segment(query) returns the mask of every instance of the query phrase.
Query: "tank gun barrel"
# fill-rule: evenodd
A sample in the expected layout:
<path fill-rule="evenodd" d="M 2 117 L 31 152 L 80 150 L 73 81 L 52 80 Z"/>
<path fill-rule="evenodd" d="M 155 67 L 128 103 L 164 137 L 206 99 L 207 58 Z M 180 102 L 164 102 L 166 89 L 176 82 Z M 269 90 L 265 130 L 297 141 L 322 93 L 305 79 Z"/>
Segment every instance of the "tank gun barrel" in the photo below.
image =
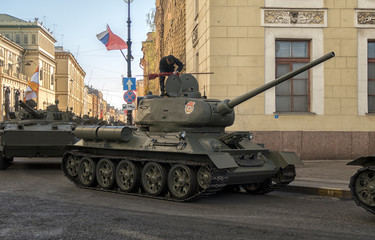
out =
<path fill-rule="evenodd" d="M 31 114 L 33 117 L 38 118 L 42 118 L 43 116 L 43 115 L 32 108 L 27 104 L 21 100 L 19 102 L 20 107 L 21 107 Z"/>
<path fill-rule="evenodd" d="M 230 111 L 236 106 L 249 99 L 254 97 L 259 94 L 295 76 L 321 63 L 335 56 L 335 52 L 331 52 L 319 58 L 314 60 L 302 67 L 298 69 L 288 73 L 278 78 L 259 87 L 249 92 L 235 98 L 231 100 L 227 100 L 223 101 L 218 104 L 218 111 L 224 113 L 224 114 Z"/>

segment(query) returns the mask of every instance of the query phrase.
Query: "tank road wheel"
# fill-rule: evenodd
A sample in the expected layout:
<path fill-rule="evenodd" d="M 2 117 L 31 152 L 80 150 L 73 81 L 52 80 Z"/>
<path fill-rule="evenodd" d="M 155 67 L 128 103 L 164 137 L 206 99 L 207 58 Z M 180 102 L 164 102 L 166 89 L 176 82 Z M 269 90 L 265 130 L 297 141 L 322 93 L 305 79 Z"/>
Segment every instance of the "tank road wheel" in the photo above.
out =
<path fill-rule="evenodd" d="M 93 185 L 95 181 L 95 165 L 94 161 L 90 158 L 86 157 L 84 157 L 80 159 L 79 164 L 78 175 L 79 179 L 83 186 L 84 186 L 88 187 Z"/>
<path fill-rule="evenodd" d="M 149 194 L 155 196 L 157 196 L 165 193 L 167 185 L 166 182 L 167 176 L 167 172 L 166 168 L 162 165 L 158 163 L 154 162 L 149 162 L 143 167 L 142 174 L 142 184 L 145 191 Z"/>
<path fill-rule="evenodd" d="M 74 155 L 69 155 L 65 163 L 65 169 L 67 170 L 67 174 L 72 177 L 73 177 L 77 176 L 79 167 L 79 157 Z"/>
<path fill-rule="evenodd" d="M 189 197 L 194 194 L 197 190 L 197 178 L 195 170 L 183 164 L 176 164 L 172 166 L 173 167 L 169 170 L 168 179 L 168 187 L 171 194 L 175 199 L 183 200 Z"/>
<path fill-rule="evenodd" d="M 207 167 L 206 167 L 202 166 L 204 167 L 200 167 L 197 174 L 197 180 L 200 188 L 205 189 L 206 189 L 210 186 L 211 182 L 211 174 L 209 170 L 208 171 Z"/>
<path fill-rule="evenodd" d="M 247 193 L 255 195 L 259 195 L 267 193 L 271 190 L 270 187 L 272 183 L 272 181 L 271 179 L 267 179 L 263 182 L 258 183 L 246 184 L 242 185 L 243 187 Z"/>
<path fill-rule="evenodd" d="M 115 167 L 112 161 L 106 158 L 102 158 L 98 163 L 96 169 L 96 175 L 97 181 L 100 186 L 105 189 L 110 189 L 113 185 L 115 181 Z"/>
<path fill-rule="evenodd" d="M 140 183 L 140 169 L 138 165 L 128 160 L 121 160 L 116 169 L 116 182 L 118 186 L 122 190 L 126 192 L 135 192 L 139 189 Z"/>
<path fill-rule="evenodd" d="M 352 181 L 354 184 L 354 189 L 351 189 L 352 193 L 356 195 L 359 201 L 363 203 L 365 205 L 372 208 L 373 212 L 375 209 L 375 172 L 371 170 L 366 170 L 361 172 L 355 177 L 357 178 L 352 177 L 350 186 L 352 187 L 353 186 Z"/>

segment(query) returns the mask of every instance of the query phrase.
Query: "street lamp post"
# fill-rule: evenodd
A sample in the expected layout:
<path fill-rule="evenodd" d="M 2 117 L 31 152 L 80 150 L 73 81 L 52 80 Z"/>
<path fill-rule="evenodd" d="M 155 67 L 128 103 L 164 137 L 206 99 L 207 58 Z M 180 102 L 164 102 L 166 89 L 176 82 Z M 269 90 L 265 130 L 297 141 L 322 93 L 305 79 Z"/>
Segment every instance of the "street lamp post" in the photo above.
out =
<path fill-rule="evenodd" d="M 132 77 L 131 68 L 131 62 L 132 58 L 131 51 L 131 43 L 132 45 L 131 38 L 131 28 L 130 9 L 130 3 L 134 0 L 124 0 L 124 2 L 128 4 L 128 20 L 127 18 L 128 35 L 127 44 L 128 48 L 126 62 L 127 60 L 127 66 L 128 70 L 127 73 L 127 77 L 130 78 Z M 128 110 L 127 113 L 127 123 L 130 125 L 132 125 L 132 110 Z"/>

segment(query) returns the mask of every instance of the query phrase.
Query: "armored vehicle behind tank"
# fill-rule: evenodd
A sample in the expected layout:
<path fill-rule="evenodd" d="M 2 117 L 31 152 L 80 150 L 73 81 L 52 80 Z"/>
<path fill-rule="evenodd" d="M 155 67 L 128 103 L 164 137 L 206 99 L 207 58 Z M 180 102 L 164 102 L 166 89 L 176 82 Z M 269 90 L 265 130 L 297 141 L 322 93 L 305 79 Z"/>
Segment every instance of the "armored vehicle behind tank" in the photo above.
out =
<path fill-rule="evenodd" d="M 302 163 L 295 153 L 271 151 L 251 141 L 253 136 L 249 131 L 226 132 L 225 128 L 233 124 L 235 119 L 233 107 L 269 89 L 334 56 L 332 52 L 296 70 L 232 100 L 207 99 L 201 96 L 197 80 L 191 75 L 186 74 L 179 77 L 174 75 L 169 76 L 166 83 L 166 90 L 169 97 L 145 96 L 138 106 L 135 122 L 137 126 L 110 127 L 102 126 L 80 126 L 76 128 L 75 135 L 83 140 L 69 147 L 69 151 L 64 154 L 62 165 L 65 175 L 79 187 L 177 201 L 185 201 L 212 194 L 225 187 L 236 189 L 241 188 L 252 194 L 263 194 L 294 181 L 295 175 L 295 164 Z"/>
<path fill-rule="evenodd" d="M 77 124 L 74 121 L 74 114 L 70 111 L 59 111 L 57 105 L 49 105 L 46 110 L 35 110 L 36 103 L 32 101 L 25 102 L 19 101 L 20 110 L 18 111 L 9 113 L 9 119 L 1 123 L 0 128 L 0 169 L 6 169 L 12 162 L 14 157 L 57 157 L 62 156 L 65 151 L 66 144 L 73 144 L 78 141 L 72 133 Z"/>
<path fill-rule="evenodd" d="M 352 196 L 352 198 L 356 203 L 359 206 L 374 214 L 375 214 L 375 155 L 370 155 L 372 156 L 367 156 L 358 158 L 348 163 L 348 165 L 361 166 L 363 167 L 360 169 L 351 177 L 349 186 Z"/>

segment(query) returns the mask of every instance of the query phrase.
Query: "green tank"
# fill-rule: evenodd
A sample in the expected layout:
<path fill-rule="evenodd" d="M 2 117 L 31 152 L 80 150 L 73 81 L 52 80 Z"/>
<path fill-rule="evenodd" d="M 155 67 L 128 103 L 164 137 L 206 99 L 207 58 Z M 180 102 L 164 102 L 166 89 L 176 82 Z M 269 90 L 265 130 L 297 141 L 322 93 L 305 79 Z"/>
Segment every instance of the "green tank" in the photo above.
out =
<path fill-rule="evenodd" d="M 361 157 L 354 160 L 348 163 L 348 165 L 359 166 L 363 167 L 357 171 L 350 179 L 349 187 L 351 192 L 352 198 L 356 203 L 359 206 L 374 214 L 375 214 L 375 155 L 370 155 L 372 156 Z"/>
<path fill-rule="evenodd" d="M 74 121 L 74 114 L 70 111 L 59 111 L 57 105 L 48 105 L 46 110 L 35 110 L 36 103 L 32 100 L 27 103 L 20 101 L 18 103 L 21 108 L 19 111 L 8 113 L 8 120 L 4 121 L 0 124 L 0 170 L 6 169 L 13 161 L 13 157 L 61 157 L 65 151 L 66 144 L 73 144 L 79 140 L 75 138 L 73 131 L 77 124 Z"/>
<path fill-rule="evenodd" d="M 139 103 L 135 120 L 136 126 L 78 126 L 74 133 L 81 141 L 69 147 L 62 160 L 62 168 L 66 177 L 79 187 L 90 189 L 177 201 L 187 201 L 212 194 L 224 188 L 240 189 L 251 194 L 263 194 L 294 181 L 295 175 L 295 165 L 302 163 L 295 153 L 270 151 L 259 144 L 252 142 L 253 134 L 247 131 L 226 132 L 225 128 L 233 124 L 235 119 L 234 107 L 251 98 L 334 56 L 332 52 L 298 69 L 243 95 L 231 100 L 208 99 L 201 96 L 197 80 L 191 75 L 169 76 L 166 82 L 167 97 L 148 95 Z"/>

